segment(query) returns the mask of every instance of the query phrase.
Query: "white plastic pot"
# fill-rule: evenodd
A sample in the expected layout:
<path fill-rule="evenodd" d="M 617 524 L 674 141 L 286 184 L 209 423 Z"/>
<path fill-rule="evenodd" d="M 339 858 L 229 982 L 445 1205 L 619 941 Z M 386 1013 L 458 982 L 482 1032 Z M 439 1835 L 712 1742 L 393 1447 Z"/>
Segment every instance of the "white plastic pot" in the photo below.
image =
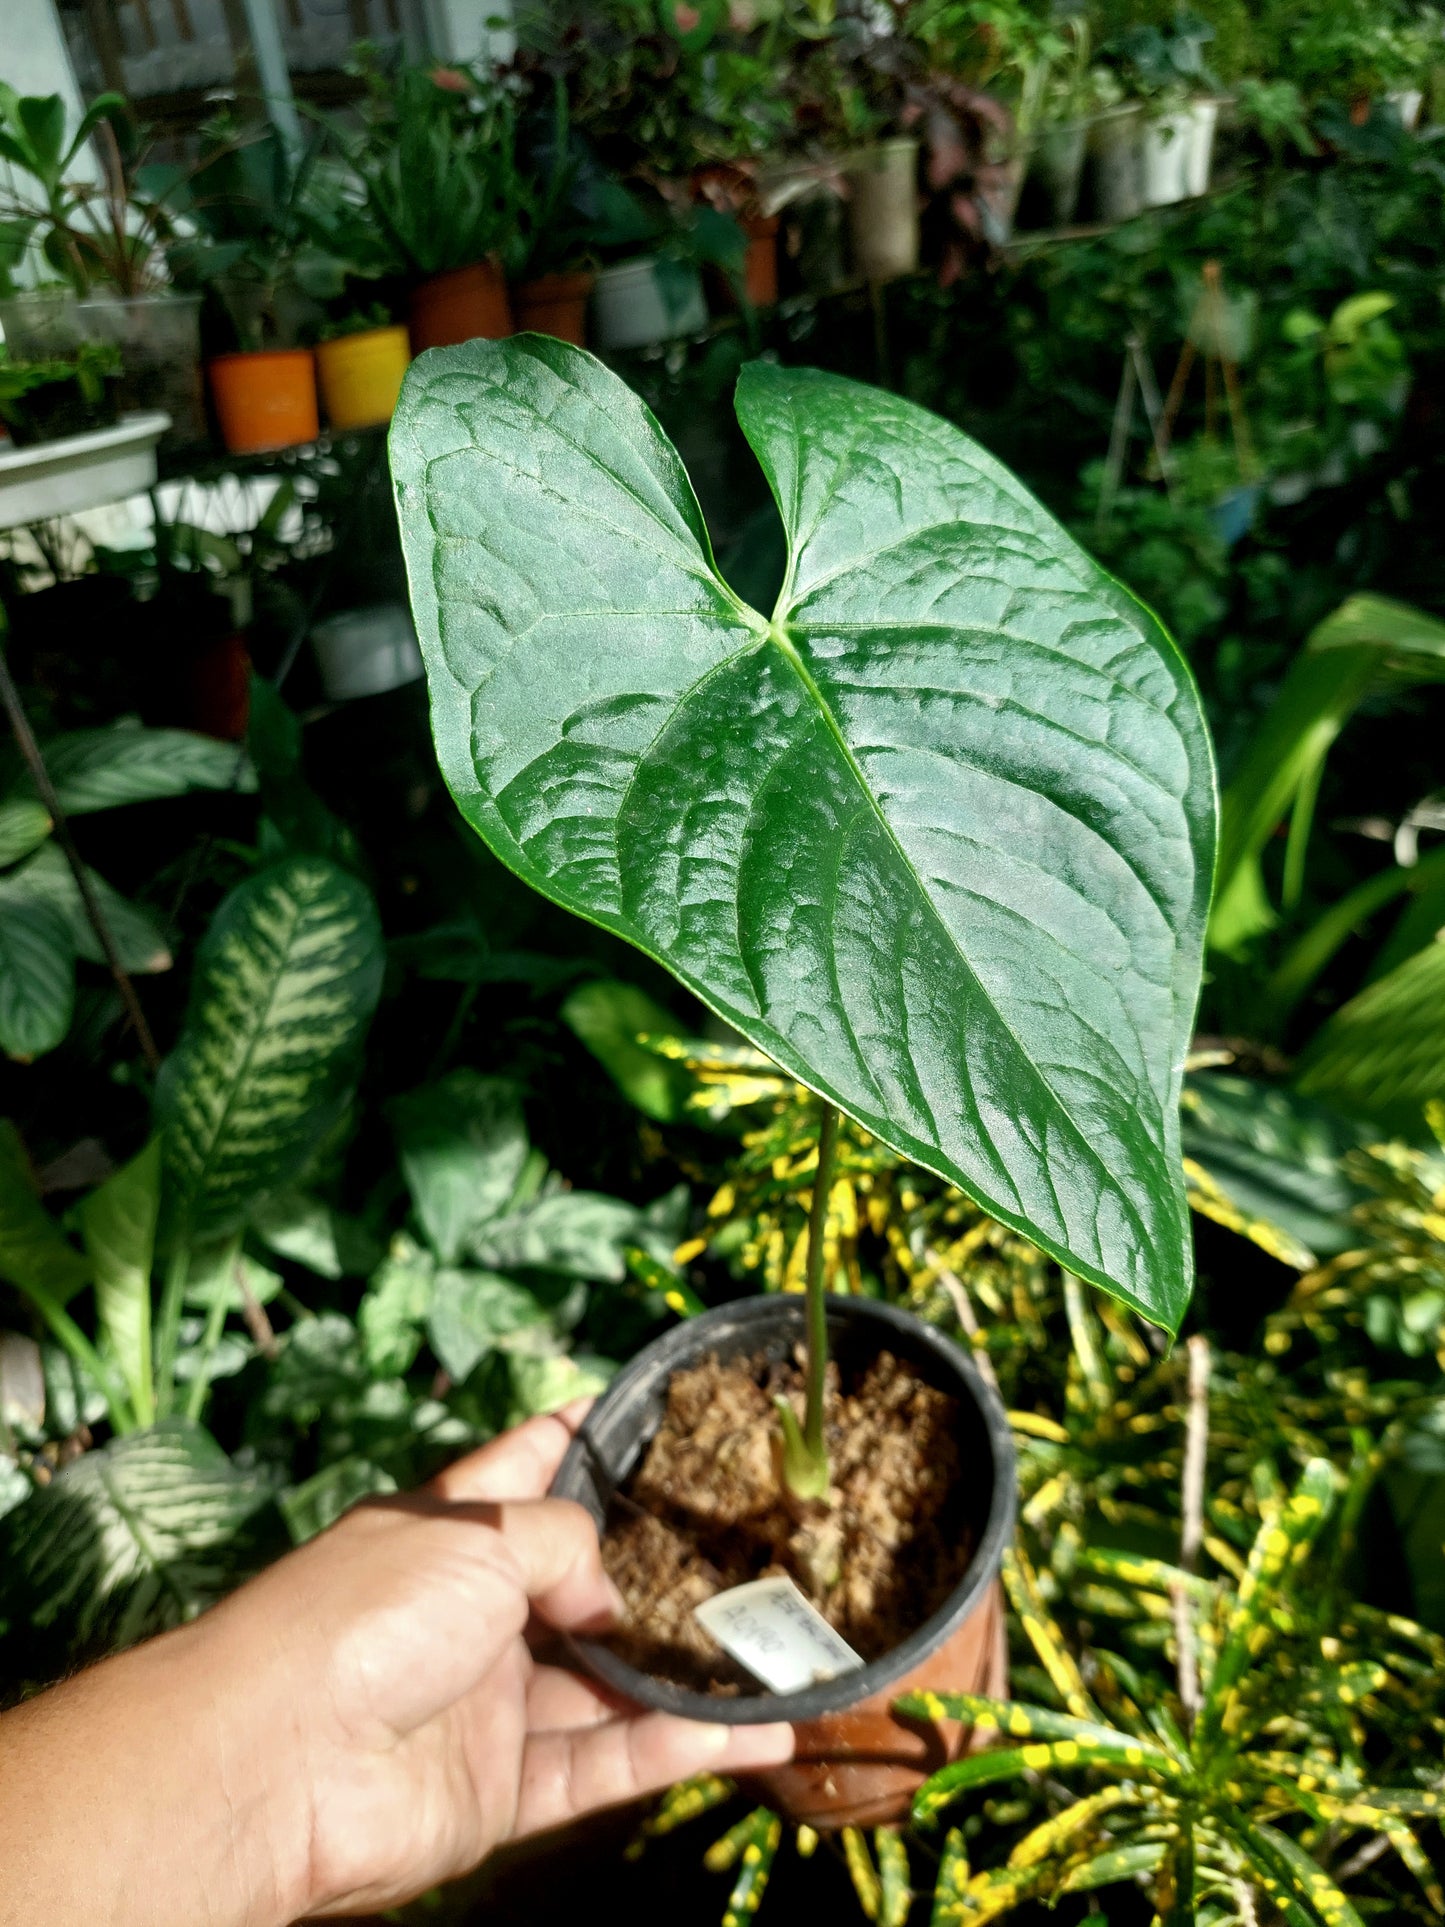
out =
<path fill-rule="evenodd" d="M 593 338 L 600 349 L 622 350 L 654 345 L 703 330 L 709 320 L 701 281 L 695 270 L 662 264 L 657 256 L 646 255 L 606 268 L 598 274 L 593 294 Z"/>
<path fill-rule="evenodd" d="M 1145 207 L 1167 206 L 1204 193 L 1208 190 L 1219 102 L 1201 98 L 1176 111 L 1150 120 L 1145 127 L 1142 148 L 1142 190 Z"/>
<path fill-rule="evenodd" d="M 854 262 L 858 272 L 870 283 L 880 283 L 916 272 L 919 264 L 919 202 L 917 181 L 919 142 L 901 137 L 858 150 L 846 158 L 845 173 L 849 192 L 848 212 Z"/>
<path fill-rule="evenodd" d="M 161 411 L 129 415 L 115 426 L 22 448 L 0 447 L 0 528 L 9 528 L 99 507 L 145 492 L 157 482 L 156 446 L 170 426 L 169 417 Z"/>
<path fill-rule="evenodd" d="M 343 701 L 385 693 L 415 681 L 423 674 L 423 664 L 409 610 L 401 603 L 379 603 L 327 617 L 314 625 L 310 634 L 326 697 L 332 701 Z"/>
<path fill-rule="evenodd" d="M 1409 88 L 1389 91 L 1385 95 L 1385 103 L 1397 117 L 1405 131 L 1413 133 L 1419 122 L 1424 96 L 1423 89 Z"/>

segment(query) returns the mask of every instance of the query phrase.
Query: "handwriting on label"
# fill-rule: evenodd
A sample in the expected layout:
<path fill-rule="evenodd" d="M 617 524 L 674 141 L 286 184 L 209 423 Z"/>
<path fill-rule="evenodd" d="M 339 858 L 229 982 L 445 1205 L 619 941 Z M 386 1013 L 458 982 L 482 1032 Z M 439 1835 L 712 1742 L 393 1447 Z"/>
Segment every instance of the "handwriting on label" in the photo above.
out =
<path fill-rule="evenodd" d="M 696 1618 L 709 1634 L 731 1656 L 773 1693 L 795 1692 L 862 1668 L 865 1663 L 804 1597 L 790 1578 L 780 1575 L 749 1582 L 712 1597 L 694 1609 Z"/>

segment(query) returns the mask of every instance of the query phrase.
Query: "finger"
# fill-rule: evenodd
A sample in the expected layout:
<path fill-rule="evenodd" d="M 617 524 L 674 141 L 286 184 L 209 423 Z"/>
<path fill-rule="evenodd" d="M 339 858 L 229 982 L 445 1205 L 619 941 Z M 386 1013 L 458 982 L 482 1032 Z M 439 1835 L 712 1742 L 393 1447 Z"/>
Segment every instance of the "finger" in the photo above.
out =
<path fill-rule="evenodd" d="M 489 1505 L 485 1511 L 514 1567 L 520 1584 L 536 1614 L 556 1629 L 575 1631 L 598 1629 L 616 1623 L 624 1614 L 623 1600 L 603 1570 L 596 1526 L 584 1507 L 567 1500 L 545 1499 L 526 1502 Z"/>
<path fill-rule="evenodd" d="M 555 1413 L 534 1418 L 457 1461 L 434 1478 L 429 1489 L 448 1500 L 540 1499 L 547 1491 L 567 1449 L 590 1408 L 591 1400 L 577 1400 Z"/>
<path fill-rule="evenodd" d="M 739 1772 L 780 1764 L 793 1755 L 793 1728 L 783 1725 L 729 1727 L 686 1720 L 666 1713 L 649 1713 L 570 1733 L 542 1733 L 529 1737 L 524 1758 L 516 1830 L 521 1835 L 554 1827 L 606 1806 L 625 1803 L 706 1770 L 722 1773 Z"/>
<path fill-rule="evenodd" d="M 569 1731 L 596 1726 L 619 1717 L 620 1702 L 592 1683 L 561 1667 L 538 1665 L 533 1670 L 527 1693 L 528 1731 L 538 1734 Z"/>

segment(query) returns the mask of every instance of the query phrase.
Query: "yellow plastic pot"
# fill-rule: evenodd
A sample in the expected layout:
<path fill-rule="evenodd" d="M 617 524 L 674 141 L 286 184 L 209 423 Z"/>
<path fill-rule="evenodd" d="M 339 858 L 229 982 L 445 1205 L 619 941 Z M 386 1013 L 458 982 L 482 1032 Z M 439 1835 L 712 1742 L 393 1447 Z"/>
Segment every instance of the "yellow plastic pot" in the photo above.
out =
<path fill-rule="evenodd" d="M 397 325 L 345 335 L 320 344 L 315 351 L 321 395 L 330 424 L 336 430 L 353 430 L 389 422 L 411 355 L 407 328 Z"/>

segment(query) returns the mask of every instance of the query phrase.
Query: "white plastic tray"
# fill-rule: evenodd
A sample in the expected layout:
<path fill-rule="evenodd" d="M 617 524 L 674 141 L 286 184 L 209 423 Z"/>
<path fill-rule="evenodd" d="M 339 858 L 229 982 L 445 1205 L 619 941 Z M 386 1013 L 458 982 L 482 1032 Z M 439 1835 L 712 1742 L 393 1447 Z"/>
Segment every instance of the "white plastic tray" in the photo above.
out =
<path fill-rule="evenodd" d="M 127 415 L 114 427 L 23 448 L 0 444 L 0 530 L 101 506 L 148 490 L 157 477 L 156 445 L 170 425 L 170 417 L 161 411 Z"/>

